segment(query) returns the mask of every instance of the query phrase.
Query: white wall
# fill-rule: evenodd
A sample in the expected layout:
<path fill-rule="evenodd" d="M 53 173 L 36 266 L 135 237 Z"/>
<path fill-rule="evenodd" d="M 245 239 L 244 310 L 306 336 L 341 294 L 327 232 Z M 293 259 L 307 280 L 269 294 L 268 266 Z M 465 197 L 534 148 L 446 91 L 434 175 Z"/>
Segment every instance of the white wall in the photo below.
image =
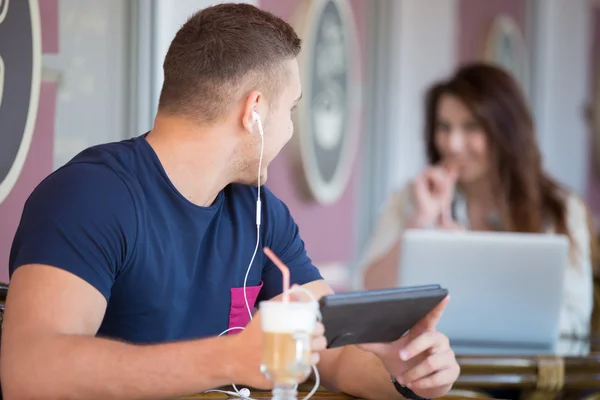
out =
<path fill-rule="evenodd" d="M 561 0 L 534 0 L 535 38 L 533 65 L 534 111 L 546 169 L 578 194 L 585 194 L 587 179 L 587 157 L 588 136 L 583 115 L 583 108 L 588 96 L 589 58 L 591 20 L 588 14 L 588 0 L 565 1 Z M 390 126 L 397 128 L 389 132 L 388 158 L 391 172 L 387 179 L 388 191 L 403 185 L 425 165 L 425 158 L 422 138 L 423 124 L 423 91 L 436 79 L 447 76 L 454 70 L 457 60 L 458 0 L 444 1 L 393 1 L 395 34 L 398 40 L 386 59 L 380 61 L 391 63 L 396 74 L 389 78 L 390 102 L 393 106 L 389 110 Z"/>
<path fill-rule="evenodd" d="M 390 58 L 398 65 L 392 69 L 397 75 L 391 79 L 390 91 L 394 93 L 389 110 L 390 116 L 393 120 L 390 135 L 389 157 L 392 174 L 389 178 L 391 187 L 397 187 L 404 184 L 421 170 L 425 164 L 423 133 L 424 116 L 423 97 L 426 89 L 436 80 L 446 77 L 454 71 L 457 59 L 457 24 L 458 4 L 457 0 L 437 0 L 433 1 L 405 1 L 393 2 L 398 18 L 395 29 L 399 39 L 398 47 L 390 52 Z"/>
<path fill-rule="evenodd" d="M 59 53 L 43 55 L 43 66 L 47 78 L 57 80 L 58 86 L 54 166 L 61 166 L 86 147 L 105 142 L 121 140 L 127 137 L 128 90 L 126 81 L 128 70 L 128 5 L 120 0 L 59 0 Z"/>
<path fill-rule="evenodd" d="M 212 5 L 225 2 L 226 1 L 202 0 L 155 0 L 153 3 L 153 28 L 152 32 L 153 36 L 152 85 L 152 96 L 154 100 L 154 104 L 153 115 L 155 112 L 163 81 L 163 76 L 162 65 L 169 46 L 176 33 L 189 17 L 197 11 Z M 258 0 L 239 0 L 234 2 L 243 2 L 256 5 Z"/>
<path fill-rule="evenodd" d="M 374 224 L 391 192 L 404 185 L 424 167 L 425 163 L 423 136 L 424 92 L 434 81 L 446 77 L 452 73 L 457 61 L 456 49 L 458 0 L 407 1 L 380 0 L 371 4 L 369 19 L 369 37 L 367 45 L 367 76 L 365 109 L 366 123 L 361 149 L 362 163 L 361 184 L 358 188 L 360 201 L 357 221 L 358 231 L 356 249 L 360 253 L 369 237 Z"/>
<path fill-rule="evenodd" d="M 588 95 L 589 55 L 591 32 L 591 21 L 588 15 L 588 2 L 584 0 L 571 1 L 557 0 L 536 0 L 536 45 L 534 51 L 534 110 L 546 169 L 563 183 L 579 194 L 584 195 L 586 187 L 588 156 L 587 150 L 588 138 L 583 113 L 583 108 Z"/>

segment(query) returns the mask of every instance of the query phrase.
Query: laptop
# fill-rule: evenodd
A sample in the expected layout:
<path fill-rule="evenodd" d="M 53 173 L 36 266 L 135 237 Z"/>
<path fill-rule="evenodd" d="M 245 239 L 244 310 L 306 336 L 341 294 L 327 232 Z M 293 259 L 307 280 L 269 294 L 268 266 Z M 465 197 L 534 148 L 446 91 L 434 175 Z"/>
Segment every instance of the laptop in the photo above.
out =
<path fill-rule="evenodd" d="M 398 286 L 437 284 L 449 289 L 450 301 L 437 328 L 448 336 L 456 354 L 509 354 L 513 355 L 534 354 L 553 354 L 559 342 L 559 321 L 563 295 L 564 271 L 569 255 L 569 242 L 565 235 L 508 233 L 504 232 L 464 232 L 433 230 L 406 230 L 403 236 L 399 260 Z"/>

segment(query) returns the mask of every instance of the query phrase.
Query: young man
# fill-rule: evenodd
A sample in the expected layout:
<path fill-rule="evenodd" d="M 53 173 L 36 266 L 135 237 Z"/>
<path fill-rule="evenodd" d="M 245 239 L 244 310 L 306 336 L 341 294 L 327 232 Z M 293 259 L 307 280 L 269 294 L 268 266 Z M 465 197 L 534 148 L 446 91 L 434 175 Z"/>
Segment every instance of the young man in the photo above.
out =
<path fill-rule="evenodd" d="M 175 36 L 164 62 L 164 84 L 153 130 L 135 139 L 88 148 L 42 182 L 26 203 L 10 256 L 11 284 L 7 301 L 0 362 L 2 387 L 6 399 L 146 399 L 173 398 L 236 382 L 253 387 L 269 387 L 259 368 L 261 345 L 259 315 L 239 334 L 216 337 L 228 328 L 243 325 L 249 320 L 242 289 L 256 242 L 256 185 L 266 182 L 268 165 L 293 135 L 291 113 L 302 94 L 296 57 L 300 50 L 300 41 L 289 24 L 248 4 L 228 4 L 207 8 L 192 16 Z M 402 398 L 390 375 L 422 397 L 436 397 L 446 394 L 460 372 L 447 338 L 433 329 L 442 312 L 442 306 L 408 334 L 393 343 L 323 351 L 322 327 L 315 335 L 315 349 L 320 352 L 319 370 L 326 387 L 366 398 Z M 290 267 L 292 283 L 303 285 L 318 297 L 332 292 L 306 254 L 296 226 L 286 206 L 264 187 L 261 194 L 262 220 L 260 226 L 261 246 L 268 246 Z M 281 294 L 281 273 L 258 251 L 247 278 L 249 305 Z M 264 155 L 258 180 L 262 136 L 264 140 Z"/>

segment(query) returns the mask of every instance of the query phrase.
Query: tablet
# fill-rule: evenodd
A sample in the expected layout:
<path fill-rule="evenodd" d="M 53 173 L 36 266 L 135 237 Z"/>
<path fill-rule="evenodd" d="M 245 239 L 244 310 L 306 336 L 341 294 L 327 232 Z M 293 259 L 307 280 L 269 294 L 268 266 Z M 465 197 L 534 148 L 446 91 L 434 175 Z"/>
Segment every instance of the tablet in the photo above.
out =
<path fill-rule="evenodd" d="M 424 286 L 404 287 L 392 289 L 355 292 L 329 295 L 321 298 L 319 302 L 328 348 L 334 348 L 353 344 L 374 343 L 385 343 L 394 341 L 402 336 L 431 311 L 448 295 L 448 291 L 438 285 L 428 285 Z"/>

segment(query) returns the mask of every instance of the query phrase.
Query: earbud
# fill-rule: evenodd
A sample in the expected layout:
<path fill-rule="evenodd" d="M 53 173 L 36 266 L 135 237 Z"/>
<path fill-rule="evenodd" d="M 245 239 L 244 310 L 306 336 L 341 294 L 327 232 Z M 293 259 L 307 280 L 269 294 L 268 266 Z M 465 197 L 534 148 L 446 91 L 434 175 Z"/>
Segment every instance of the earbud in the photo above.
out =
<path fill-rule="evenodd" d="M 242 388 L 242 389 L 236 392 L 227 391 L 221 390 L 209 390 L 204 392 L 207 393 L 220 393 L 225 394 L 233 398 L 239 398 L 245 400 L 255 400 L 250 397 L 251 391 L 247 388 Z"/>
<path fill-rule="evenodd" d="M 257 123 L 260 135 L 263 136 L 263 132 L 261 119 L 259 114 L 255 111 L 253 111 L 253 118 L 256 123 Z"/>

